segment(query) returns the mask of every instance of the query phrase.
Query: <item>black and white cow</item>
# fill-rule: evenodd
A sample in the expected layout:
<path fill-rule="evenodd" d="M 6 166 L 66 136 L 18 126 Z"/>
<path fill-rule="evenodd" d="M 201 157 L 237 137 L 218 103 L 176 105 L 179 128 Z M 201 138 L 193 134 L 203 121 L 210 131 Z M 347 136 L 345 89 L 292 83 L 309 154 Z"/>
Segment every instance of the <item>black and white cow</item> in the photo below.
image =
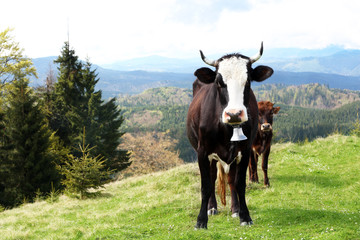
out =
<path fill-rule="evenodd" d="M 259 53 L 255 56 L 250 58 L 239 54 L 228 54 L 217 60 L 208 60 L 200 50 L 203 61 L 209 65 L 215 67 L 215 71 L 208 68 L 200 68 L 194 73 L 197 78 L 193 85 L 193 99 L 189 107 L 187 118 L 187 134 L 191 144 L 197 152 L 201 178 L 201 189 L 202 199 L 200 212 L 197 219 L 196 228 L 207 228 L 208 214 L 213 214 L 217 212 L 217 205 L 215 197 L 215 183 L 217 175 L 217 161 L 221 166 L 226 174 L 227 172 L 231 191 L 232 201 L 231 209 L 234 214 L 240 216 L 240 225 L 251 225 L 252 221 L 245 200 L 246 173 L 249 160 L 251 147 L 257 131 L 258 121 L 258 109 L 256 99 L 251 88 L 251 81 L 263 81 L 271 76 L 274 71 L 268 66 L 259 66 L 253 69 L 252 64 L 260 58 L 263 52 L 262 44 Z"/>

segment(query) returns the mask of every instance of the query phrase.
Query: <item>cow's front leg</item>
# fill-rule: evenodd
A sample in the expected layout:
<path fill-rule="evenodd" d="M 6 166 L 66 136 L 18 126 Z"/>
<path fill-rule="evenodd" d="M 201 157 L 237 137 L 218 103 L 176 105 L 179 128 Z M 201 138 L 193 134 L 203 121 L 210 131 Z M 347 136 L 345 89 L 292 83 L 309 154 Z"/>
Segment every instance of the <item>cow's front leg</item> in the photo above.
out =
<path fill-rule="evenodd" d="M 250 148 L 246 151 L 243 151 L 241 160 L 238 166 L 236 174 L 235 184 L 237 192 L 239 197 L 240 207 L 239 215 L 240 219 L 240 225 L 243 226 L 248 225 L 252 225 L 253 223 L 249 213 L 245 198 L 246 180 L 246 173 L 249 161 Z"/>
<path fill-rule="evenodd" d="M 236 165 L 233 165 L 228 175 L 228 183 L 230 188 L 231 196 L 231 205 L 232 217 L 239 217 L 239 213 L 240 209 L 238 195 L 235 186 L 235 179 L 236 169 Z"/>
<path fill-rule="evenodd" d="M 201 196 L 202 198 L 200 212 L 197 219 L 196 228 L 207 228 L 208 217 L 207 212 L 207 208 L 210 196 L 211 196 L 213 187 L 211 186 L 210 169 L 210 163 L 207 156 L 204 152 L 200 151 L 198 153 L 198 162 L 200 170 L 201 180 Z"/>
<path fill-rule="evenodd" d="M 217 176 L 217 172 L 216 161 L 211 161 L 210 164 L 210 169 L 211 181 L 212 191 L 208 204 L 208 212 L 207 210 L 208 215 L 216 215 L 218 212 L 217 207 L 217 203 L 215 195 L 215 184 Z"/>

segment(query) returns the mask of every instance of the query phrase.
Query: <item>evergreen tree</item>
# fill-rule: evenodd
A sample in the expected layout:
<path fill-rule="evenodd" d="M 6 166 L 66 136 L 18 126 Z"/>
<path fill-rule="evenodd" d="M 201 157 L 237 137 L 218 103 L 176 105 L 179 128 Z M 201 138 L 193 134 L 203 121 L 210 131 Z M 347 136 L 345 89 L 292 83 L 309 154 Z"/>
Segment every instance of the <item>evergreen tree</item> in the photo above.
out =
<path fill-rule="evenodd" d="M 100 154 L 107 158 L 106 165 L 111 169 L 121 170 L 126 168 L 131 164 L 130 160 L 130 154 L 128 151 L 119 149 L 118 148 L 121 138 L 124 133 L 119 130 L 121 125 L 123 122 L 123 118 L 120 111 L 117 107 L 115 102 L 115 98 L 113 98 L 101 106 L 99 113 L 99 121 L 100 125 L 99 140 L 96 145 L 99 147 L 96 149 L 98 154 Z"/>
<path fill-rule="evenodd" d="M 64 143 L 65 145 L 74 147 L 76 141 L 73 136 L 82 131 L 81 130 L 74 120 L 78 118 L 77 106 L 81 103 L 80 99 L 82 95 L 82 78 L 81 74 L 82 69 L 82 65 L 75 53 L 75 51 L 70 49 L 69 44 L 66 42 L 59 57 L 54 62 L 60 64 L 58 68 L 59 72 L 58 81 L 55 85 L 55 90 L 53 96 L 53 102 L 52 113 L 50 119 L 50 125 Z"/>
<path fill-rule="evenodd" d="M 100 110 L 103 103 L 102 98 L 101 100 L 102 95 L 101 90 L 95 91 L 95 86 L 99 80 L 95 71 L 91 69 L 92 67 L 91 63 L 88 60 L 83 67 L 82 71 L 81 94 L 76 106 L 73 107 L 77 113 L 76 115 L 72 115 L 73 117 L 71 120 L 78 128 L 85 127 L 87 132 L 86 141 L 91 146 L 96 146 L 100 138 L 99 135 L 99 129 L 100 125 L 99 120 Z M 84 137 L 80 134 L 76 134 L 76 140 L 79 142 Z"/>
<path fill-rule="evenodd" d="M 91 148 L 89 145 L 85 145 L 85 129 L 84 127 L 82 144 L 79 144 L 79 148 L 78 148 L 81 153 L 81 157 L 76 157 L 71 154 L 68 154 L 67 158 L 62 164 L 57 166 L 57 167 L 61 174 L 65 177 L 62 182 L 70 193 L 80 194 L 80 198 L 83 199 L 87 195 L 89 195 L 89 188 L 97 189 L 103 187 L 106 182 L 104 179 L 108 179 L 108 176 L 114 172 L 107 169 L 106 168 L 103 157 L 99 155 L 92 157 L 91 151 L 94 147 Z"/>
<path fill-rule="evenodd" d="M 5 200 L 10 197 L 9 196 L 5 196 L 5 187 L 10 176 L 11 176 L 10 172 L 11 166 L 8 160 L 8 149 L 7 142 L 8 144 L 8 139 L 5 133 L 4 116 L 4 111 L 1 107 L 3 106 L 1 104 L 0 107 L 0 207 L 1 209 L 1 205 L 8 205 L 8 201 L 12 202 L 10 198 L 9 201 Z"/>
<path fill-rule="evenodd" d="M 121 111 L 116 107 L 115 98 L 110 99 L 108 102 L 104 103 L 101 90 L 95 91 L 95 85 L 99 80 L 97 77 L 96 71 L 92 69 L 91 62 L 87 61 L 83 68 L 82 74 L 83 78 L 83 95 L 78 111 L 83 122 L 78 124 L 81 126 L 85 126 L 87 130 L 86 141 L 92 146 L 96 146 L 93 151 L 95 156 L 100 155 L 106 159 L 105 164 L 107 168 L 119 171 L 130 165 L 129 158 L 130 157 L 128 152 L 123 150 L 117 149 L 120 143 L 120 139 L 124 133 L 119 131 L 120 127 L 123 122 Z"/>
<path fill-rule="evenodd" d="M 35 196 L 35 192 L 49 192 L 51 188 L 51 182 L 55 183 L 59 181 L 59 176 L 49 154 L 50 138 L 51 133 L 46 123 L 44 114 L 42 112 L 37 100 L 34 95 L 32 90 L 28 85 L 28 81 L 25 77 L 20 75 L 13 81 L 12 86 L 8 93 L 7 104 L 4 111 L 3 122 L 5 127 L 4 132 L 5 139 L 3 139 L 2 152 L 6 152 L 6 156 L 1 158 L 0 165 L 2 180 L 2 191 L 0 195 L 0 204 L 7 206 L 12 206 L 17 204 L 25 199 L 31 201 Z"/>
<path fill-rule="evenodd" d="M 82 129 L 85 127 L 87 132 L 85 140 L 90 147 L 95 147 L 92 153 L 94 157 L 100 154 L 105 157 L 105 165 L 107 169 L 119 171 L 123 169 L 129 165 L 129 155 L 127 151 L 119 150 L 117 148 L 120 142 L 120 139 L 123 134 L 119 129 L 123 121 L 121 114 L 115 103 L 115 98 L 105 103 L 102 99 L 102 94 L 100 90 L 96 91 L 95 87 L 99 79 L 96 72 L 89 61 L 84 64 L 79 61 L 74 50 L 70 50 L 68 43 L 65 43 L 61 54 L 56 61 L 59 65 L 59 75 L 58 82 L 55 86 L 55 98 L 56 108 L 61 107 L 61 114 L 59 111 L 54 119 L 62 120 L 57 122 L 59 127 L 54 129 L 59 132 L 59 135 L 66 145 L 74 147 L 83 137 Z M 81 152 L 75 150 L 71 153 L 77 157 L 81 157 Z"/>

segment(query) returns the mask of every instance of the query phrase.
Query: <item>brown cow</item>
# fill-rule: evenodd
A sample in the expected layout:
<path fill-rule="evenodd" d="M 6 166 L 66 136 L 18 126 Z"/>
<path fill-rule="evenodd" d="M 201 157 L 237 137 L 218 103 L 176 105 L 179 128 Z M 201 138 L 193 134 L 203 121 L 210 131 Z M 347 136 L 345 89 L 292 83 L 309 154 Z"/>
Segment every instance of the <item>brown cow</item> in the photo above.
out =
<path fill-rule="evenodd" d="M 216 68 L 215 72 L 208 68 L 200 68 L 194 73 L 197 78 L 193 85 L 193 100 L 190 105 L 187 117 L 187 134 L 191 144 L 197 152 L 201 178 L 201 191 L 202 199 L 200 211 L 197 219 L 196 228 L 207 228 L 208 214 L 214 214 L 218 211 L 215 196 L 215 183 L 217 175 L 217 161 L 228 175 L 232 199 L 232 212 L 238 214 L 241 226 L 253 224 L 245 200 L 246 175 L 252 143 L 255 138 L 257 130 L 258 114 L 256 99 L 250 87 L 252 81 L 263 81 L 272 75 L 273 71 L 269 66 L 259 66 L 253 69 L 251 65 L 261 57 L 263 49 L 262 44 L 259 54 L 251 58 L 238 54 L 229 54 L 215 61 L 207 59 L 200 50 L 200 54 L 204 62 Z"/>
<path fill-rule="evenodd" d="M 257 171 L 257 167 L 258 159 L 259 155 L 262 155 L 262 169 L 264 173 L 264 186 L 270 186 L 270 185 L 267 173 L 268 165 L 268 159 L 270 151 L 271 146 L 271 142 L 273 134 L 272 131 L 273 115 L 278 113 L 281 107 L 273 107 L 274 104 L 269 101 L 258 101 L 259 116 L 258 131 L 255 139 L 252 146 L 251 154 L 251 158 L 249 164 L 249 180 L 252 182 L 259 182 L 258 177 Z"/>

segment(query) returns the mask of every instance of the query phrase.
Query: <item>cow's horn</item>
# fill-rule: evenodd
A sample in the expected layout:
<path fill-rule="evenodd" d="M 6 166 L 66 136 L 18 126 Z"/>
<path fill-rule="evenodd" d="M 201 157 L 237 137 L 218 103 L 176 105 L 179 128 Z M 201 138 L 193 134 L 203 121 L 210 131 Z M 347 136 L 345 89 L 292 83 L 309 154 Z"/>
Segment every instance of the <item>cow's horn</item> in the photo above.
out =
<path fill-rule="evenodd" d="M 213 60 L 210 60 L 204 56 L 203 52 L 200 50 L 201 57 L 204 62 L 209 65 L 215 67 L 217 67 L 217 63 L 218 65 L 217 61 Z"/>
<path fill-rule="evenodd" d="M 260 59 L 261 55 L 262 57 L 263 51 L 263 42 L 261 42 L 261 46 L 260 50 L 258 54 L 250 58 L 251 63 L 253 63 Z"/>

